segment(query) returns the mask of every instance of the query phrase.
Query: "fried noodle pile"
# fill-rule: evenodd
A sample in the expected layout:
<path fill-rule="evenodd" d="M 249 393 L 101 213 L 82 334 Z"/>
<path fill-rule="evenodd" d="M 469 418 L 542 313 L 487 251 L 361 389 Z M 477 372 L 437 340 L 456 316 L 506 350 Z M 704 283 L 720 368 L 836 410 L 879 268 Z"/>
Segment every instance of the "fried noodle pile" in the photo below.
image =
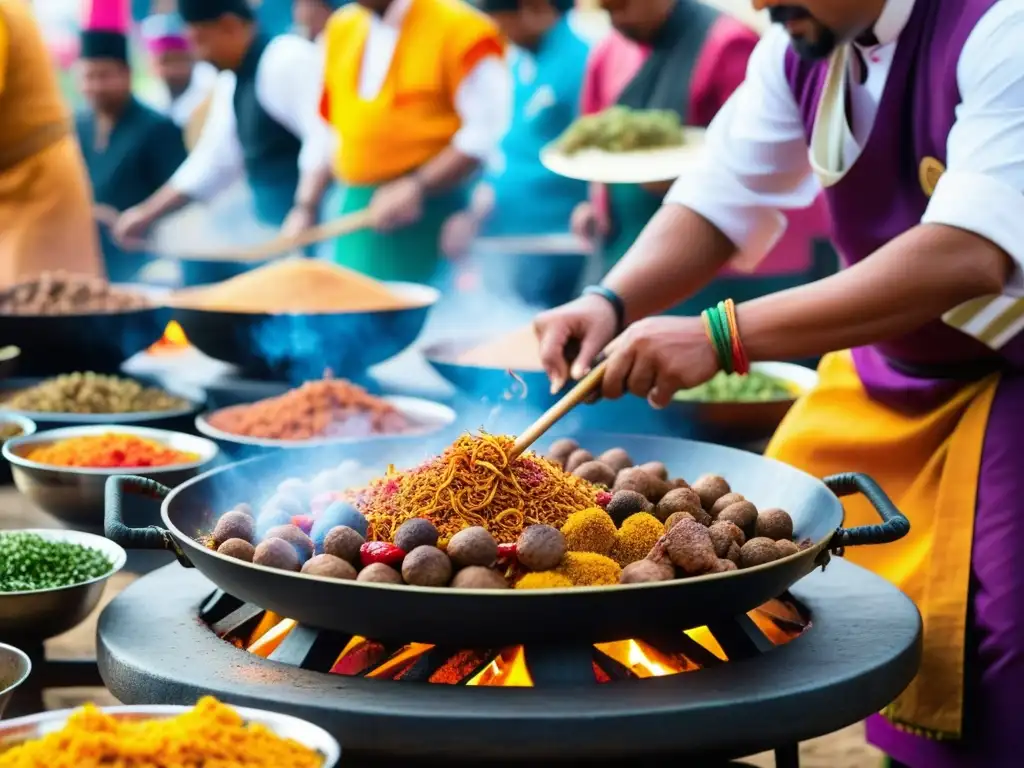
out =
<path fill-rule="evenodd" d="M 369 522 L 369 540 L 392 541 L 395 531 L 406 520 L 422 516 L 436 525 L 443 543 L 465 527 L 483 526 L 500 542 L 513 542 L 527 525 L 544 524 L 560 527 L 573 512 L 594 506 L 598 488 L 587 481 L 564 472 L 559 466 L 530 452 L 510 462 L 514 438 L 483 433 L 478 436 L 464 435 L 439 456 L 411 470 L 399 472 L 390 467 L 387 475 L 373 482 L 357 502 Z"/>

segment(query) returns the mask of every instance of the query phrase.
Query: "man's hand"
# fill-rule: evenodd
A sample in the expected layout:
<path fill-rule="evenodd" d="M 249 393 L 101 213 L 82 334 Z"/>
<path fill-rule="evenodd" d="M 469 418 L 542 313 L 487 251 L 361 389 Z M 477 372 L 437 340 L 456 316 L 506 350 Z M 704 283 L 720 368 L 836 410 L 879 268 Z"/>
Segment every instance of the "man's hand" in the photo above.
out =
<path fill-rule="evenodd" d="M 542 364 L 551 381 L 551 393 L 559 391 L 565 385 L 569 378 L 580 379 L 588 373 L 594 360 L 615 335 L 617 323 L 616 313 L 612 305 L 600 296 L 586 295 L 560 307 L 541 313 L 534 321 L 534 329 L 539 342 Z M 579 351 L 574 361 L 566 361 L 566 349 L 570 342 L 579 342 Z"/>
<path fill-rule="evenodd" d="M 452 215 L 446 220 L 441 233 L 441 250 L 449 259 L 459 259 L 465 256 L 468 252 L 472 243 L 476 239 L 479 229 L 479 222 L 476 216 L 470 211 L 462 211 Z"/>
<path fill-rule="evenodd" d="M 374 227 L 379 231 L 389 231 L 413 224 L 421 218 L 423 213 L 423 188 L 419 181 L 410 177 L 405 177 L 384 185 L 375 192 L 369 204 L 369 209 L 374 221 Z"/>
<path fill-rule="evenodd" d="M 116 220 L 111 228 L 111 234 L 114 240 L 123 247 L 130 248 L 144 240 L 149 230 L 155 222 L 155 218 L 144 205 L 137 205 L 123 212 Z"/>
<path fill-rule="evenodd" d="M 707 337 L 700 318 L 680 317 L 652 317 L 633 324 L 610 345 L 606 368 L 602 385 L 602 396 L 611 399 L 620 397 L 627 392 L 646 399 L 654 408 L 664 408 L 669 404 L 677 391 L 694 387 L 710 379 L 720 369 L 717 356 Z"/>
<path fill-rule="evenodd" d="M 307 205 L 297 204 L 290 210 L 281 227 L 281 235 L 288 237 L 292 237 L 297 236 L 303 233 L 314 225 L 316 221 L 316 214 L 312 207 Z"/>
<path fill-rule="evenodd" d="M 570 225 L 572 233 L 582 240 L 592 241 L 608 233 L 606 223 L 600 215 L 593 203 L 585 200 L 576 206 L 571 215 Z"/>

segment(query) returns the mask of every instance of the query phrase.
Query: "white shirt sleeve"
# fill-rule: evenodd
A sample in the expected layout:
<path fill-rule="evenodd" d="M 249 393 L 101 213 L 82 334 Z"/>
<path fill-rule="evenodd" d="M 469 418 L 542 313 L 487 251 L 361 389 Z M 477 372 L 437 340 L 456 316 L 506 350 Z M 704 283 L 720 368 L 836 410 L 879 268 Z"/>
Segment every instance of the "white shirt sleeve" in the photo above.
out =
<path fill-rule="evenodd" d="M 512 117 L 512 80 L 507 61 L 496 56 L 486 56 L 464 78 L 456 92 L 454 106 L 461 119 L 461 126 L 452 139 L 451 145 L 460 152 L 484 162 L 497 148 L 510 126 Z"/>
<path fill-rule="evenodd" d="M 270 116 L 287 128 L 303 142 L 298 162 L 300 169 L 304 171 L 319 167 L 329 161 L 333 143 L 333 134 L 320 115 L 319 108 L 322 89 L 324 62 L 324 51 L 322 47 L 295 35 L 280 35 L 270 42 L 259 64 L 256 82 L 257 99 Z"/>
<path fill-rule="evenodd" d="M 233 102 L 235 79 L 233 73 L 223 72 L 218 77 L 209 112 L 197 143 L 185 161 L 170 180 L 170 185 L 193 200 L 204 201 L 213 198 L 243 175 L 244 170 L 243 153 L 237 134 Z"/>
<path fill-rule="evenodd" d="M 707 130 L 705 148 L 699 161 L 675 182 L 664 201 L 690 208 L 719 228 L 740 250 L 735 265 L 750 269 L 768 253 L 785 230 L 786 220 L 780 210 L 806 208 L 812 204 L 820 192 L 820 186 L 810 166 L 806 133 L 798 107 L 785 78 L 784 61 L 789 39 L 784 29 L 776 26 L 768 30 L 757 45 L 750 59 L 745 80 L 719 112 Z"/>
<path fill-rule="evenodd" d="M 946 171 L 940 178 L 923 219 L 927 223 L 940 223 L 973 232 L 991 241 L 1007 252 L 1018 266 L 1007 287 L 1008 295 L 1024 296 L 1024 43 L 1024 0 L 1002 0 L 986 13 L 970 35 L 961 53 L 957 73 L 962 102 L 957 111 L 957 119 L 948 138 Z"/>

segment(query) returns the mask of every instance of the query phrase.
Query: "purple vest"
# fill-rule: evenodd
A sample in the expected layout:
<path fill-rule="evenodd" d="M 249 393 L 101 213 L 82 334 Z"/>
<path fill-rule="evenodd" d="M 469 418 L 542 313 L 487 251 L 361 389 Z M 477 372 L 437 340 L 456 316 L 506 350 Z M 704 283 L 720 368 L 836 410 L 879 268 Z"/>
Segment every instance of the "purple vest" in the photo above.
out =
<path fill-rule="evenodd" d="M 872 131 L 858 159 L 839 182 L 825 191 L 832 216 L 834 241 L 846 264 L 854 264 L 919 223 L 929 202 L 919 177 L 920 163 L 929 156 L 945 165 L 947 140 L 961 99 L 957 82 L 957 66 L 964 44 L 981 17 L 999 0 L 917 0 L 905 29 L 901 33 Z M 1019 334 L 998 353 L 972 337 L 937 320 L 908 335 L 875 345 L 875 351 L 890 361 L 916 367 L 945 369 L 1007 358 L 1017 367 L 1024 366 L 1024 334 Z M 797 102 L 809 142 L 819 102 L 826 80 L 829 61 L 804 61 L 790 48 L 785 59 L 786 77 Z"/>

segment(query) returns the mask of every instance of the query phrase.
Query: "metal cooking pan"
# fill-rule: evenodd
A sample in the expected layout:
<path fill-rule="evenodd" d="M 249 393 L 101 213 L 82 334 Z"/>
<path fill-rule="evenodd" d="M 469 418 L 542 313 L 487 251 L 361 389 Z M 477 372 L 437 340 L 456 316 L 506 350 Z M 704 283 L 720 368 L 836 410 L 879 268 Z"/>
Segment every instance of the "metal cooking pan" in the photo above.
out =
<path fill-rule="evenodd" d="M 846 546 L 888 543 L 905 536 L 910 524 L 872 480 L 862 474 L 842 474 L 820 481 L 785 464 L 727 447 L 678 439 L 606 434 L 576 435 L 581 444 L 596 454 L 613 447 L 624 447 L 637 462 L 663 461 L 673 475 L 692 479 L 709 471 L 725 476 L 734 488 L 762 508 L 783 507 L 793 515 L 796 539 L 810 538 L 815 545 L 795 555 L 760 567 L 663 583 L 532 591 L 480 591 L 369 584 L 312 577 L 251 564 L 221 555 L 197 543 L 193 537 L 209 532 L 220 514 L 241 501 L 258 502 L 290 473 L 279 453 L 216 469 L 171 490 L 149 480 L 124 475 L 108 480 L 106 499 L 106 535 L 125 548 L 170 549 L 184 567 L 196 567 L 225 592 L 306 625 L 383 640 L 414 641 L 461 647 L 490 647 L 529 642 L 604 642 L 700 626 L 746 612 L 781 593 Z M 290 452 L 288 464 L 307 473 L 348 458 L 382 470 L 392 460 L 405 467 L 444 449 L 447 440 L 431 439 L 337 447 L 326 457 L 323 451 Z M 128 529 L 121 520 L 124 494 L 145 494 L 160 501 L 164 528 Z M 838 496 L 863 492 L 878 512 L 882 524 L 847 530 L 842 528 L 843 510 Z"/>

